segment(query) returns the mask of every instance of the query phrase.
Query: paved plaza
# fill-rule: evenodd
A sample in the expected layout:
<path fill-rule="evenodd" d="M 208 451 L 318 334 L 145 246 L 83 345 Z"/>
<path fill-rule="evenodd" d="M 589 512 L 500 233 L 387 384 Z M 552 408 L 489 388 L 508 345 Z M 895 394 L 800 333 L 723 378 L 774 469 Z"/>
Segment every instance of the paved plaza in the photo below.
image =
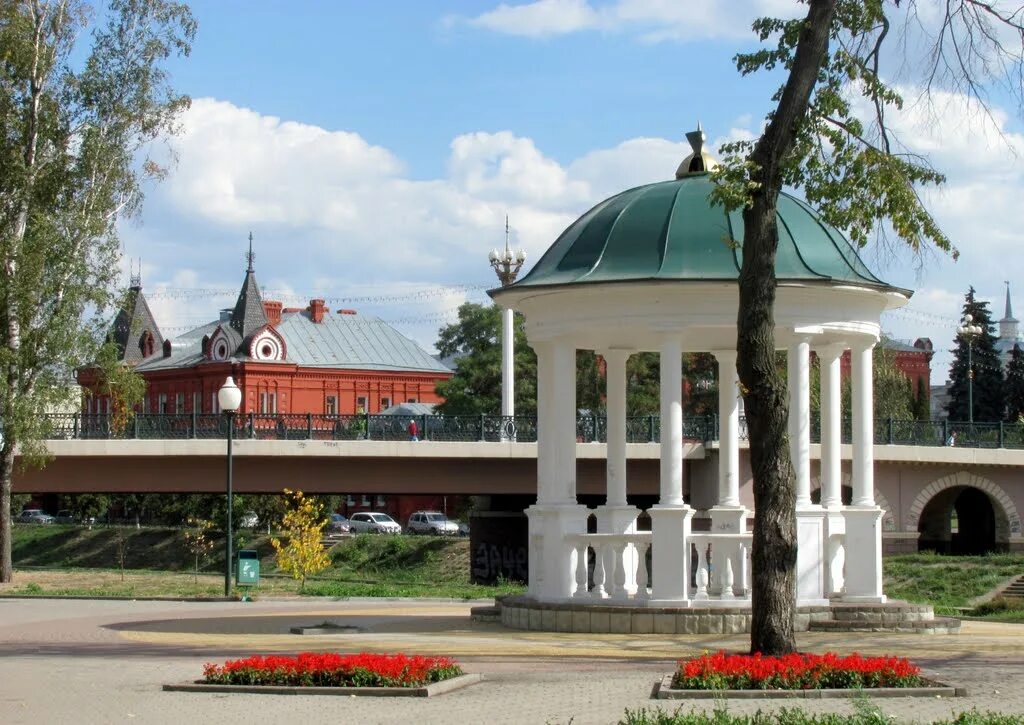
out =
<path fill-rule="evenodd" d="M 517 631 L 469 621 L 470 603 L 414 600 L 286 600 L 249 603 L 0 599 L 0 723 L 391 723 L 616 723 L 626 710 L 658 706 L 650 697 L 654 685 L 678 657 L 719 649 L 744 650 L 746 635 L 651 636 L 572 634 Z M 451 655 L 486 679 L 479 685 L 431 699 L 345 698 L 315 696 L 220 695 L 162 692 L 161 684 L 198 678 L 205 662 L 254 653 L 293 652 L 303 650 L 372 651 Z M 1024 625 L 965 622 L 961 634 L 948 636 L 801 633 L 802 650 L 902 654 L 919 662 L 933 679 L 970 688 L 970 697 L 951 699 L 902 698 L 878 701 L 883 710 L 902 719 L 928 720 L 975 707 L 1024 715 Z M 325 622 L 358 626 L 358 633 L 321 636 L 288 634 L 290 627 Z M 729 710 L 743 712 L 787 706 L 785 701 L 729 701 Z M 840 701 L 806 701 L 806 710 L 851 710 L 850 703 Z M 713 701 L 681 707 L 714 707 Z"/>

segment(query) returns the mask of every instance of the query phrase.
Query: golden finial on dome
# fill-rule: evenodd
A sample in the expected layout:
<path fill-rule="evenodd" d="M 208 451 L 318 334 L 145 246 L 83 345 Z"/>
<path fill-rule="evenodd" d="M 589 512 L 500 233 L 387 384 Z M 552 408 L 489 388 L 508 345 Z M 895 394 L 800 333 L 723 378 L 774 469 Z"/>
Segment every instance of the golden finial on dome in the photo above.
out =
<path fill-rule="evenodd" d="M 706 138 L 699 121 L 696 130 L 687 133 L 686 137 L 691 146 L 693 152 L 682 161 L 677 170 L 675 175 L 677 179 L 706 173 L 719 165 L 716 159 L 703 148 Z"/>

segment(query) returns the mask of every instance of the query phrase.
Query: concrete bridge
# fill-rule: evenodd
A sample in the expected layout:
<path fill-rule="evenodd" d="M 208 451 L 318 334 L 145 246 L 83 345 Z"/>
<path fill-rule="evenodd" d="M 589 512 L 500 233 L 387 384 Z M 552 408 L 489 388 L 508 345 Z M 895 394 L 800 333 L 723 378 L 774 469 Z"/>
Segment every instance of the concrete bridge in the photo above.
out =
<path fill-rule="evenodd" d="M 240 493 L 279 493 L 283 487 L 298 487 L 307 492 L 338 494 L 435 494 L 536 495 L 536 443 L 343 440 L 246 440 L 234 442 L 235 490 Z M 918 539 L 950 543 L 976 528 L 999 549 L 1024 549 L 1019 511 L 1024 510 L 1024 449 L 881 445 L 875 447 L 875 497 L 885 512 L 883 534 L 888 551 L 917 550 Z M 52 459 L 45 468 L 16 472 L 14 487 L 16 493 L 148 492 L 179 493 L 224 491 L 226 450 L 224 439 L 142 440 L 54 440 L 46 443 Z M 700 510 L 713 506 L 717 495 L 718 448 L 715 442 L 688 442 L 684 445 L 685 489 L 691 505 Z M 652 443 L 632 443 L 627 446 L 628 493 L 642 508 L 658 494 L 660 447 Z M 606 444 L 577 443 L 577 491 L 584 502 L 601 503 L 605 492 Z M 749 463 L 745 443 L 740 455 L 741 498 L 747 507 L 753 504 Z M 813 487 L 818 488 L 820 445 L 811 445 Z M 848 488 L 851 445 L 842 446 L 844 482 Z M 957 527 L 951 527 L 951 512 L 958 512 Z"/>

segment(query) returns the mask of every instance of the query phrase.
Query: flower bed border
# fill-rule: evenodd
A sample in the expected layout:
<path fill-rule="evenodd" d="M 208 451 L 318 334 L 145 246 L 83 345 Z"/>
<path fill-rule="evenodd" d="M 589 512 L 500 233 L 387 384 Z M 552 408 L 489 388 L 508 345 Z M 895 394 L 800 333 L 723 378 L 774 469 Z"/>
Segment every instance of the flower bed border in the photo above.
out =
<path fill-rule="evenodd" d="M 832 699 L 865 696 L 872 698 L 915 697 L 963 697 L 968 695 L 967 688 L 950 686 L 940 683 L 933 683 L 929 686 L 900 688 L 873 688 L 766 690 L 753 689 L 743 690 L 710 690 L 678 689 L 671 687 L 676 673 L 669 673 L 657 684 L 654 699 L 780 699 L 787 698 L 810 699 Z"/>
<path fill-rule="evenodd" d="M 482 674 L 463 674 L 463 675 L 418 687 L 333 687 L 265 685 L 231 685 L 206 683 L 201 680 L 162 685 L 163 691 L 180 692 L 291 695 L 313 695 L 399 697 L 430 697 L 440 695 L 478 683 L 483 679 Z"/>

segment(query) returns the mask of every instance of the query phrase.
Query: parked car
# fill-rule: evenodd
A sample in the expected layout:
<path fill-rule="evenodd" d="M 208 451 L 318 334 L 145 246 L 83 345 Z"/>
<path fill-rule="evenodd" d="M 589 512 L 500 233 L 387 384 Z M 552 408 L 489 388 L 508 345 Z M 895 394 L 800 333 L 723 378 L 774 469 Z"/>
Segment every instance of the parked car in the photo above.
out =
<path fill-rule="evenodd" d="M 409 533 L 422 533 L 436 535 L 459 535 L 459 527 L 457 523 L 449 520 L 443 513 L 428 511 L 417 511 L 410 516 L 407 529 Z"/>
<path fill-rule="evenodd" d="M 327 534 L 347 534 L 351 532 L 351 528 L 349 520 L 343 515 L 336 513 L 331 513 L 326 528 Z"/>
<path fill-rule="evenodd" d="M 76 520 L 73 514 L 70 510 L 59 510 L 55 518 L 54 523 L 59 524 L 75 524 Z"/>
<path fill-rule="evenodd" d="M 24 509 L 15 520 L 19 523 L 52 524 L 54 521 L 54 517 L 47 514 L 39 509 Z"/>
<path fill-rule="evenodd" d="M 349 525 L 352 533 L 381 533 L 398 534 L 402 532 L 401 526 L 388 515 L 383 513 L 373 512 L 359 512 L 351 515 L 349 519 Z"/>

